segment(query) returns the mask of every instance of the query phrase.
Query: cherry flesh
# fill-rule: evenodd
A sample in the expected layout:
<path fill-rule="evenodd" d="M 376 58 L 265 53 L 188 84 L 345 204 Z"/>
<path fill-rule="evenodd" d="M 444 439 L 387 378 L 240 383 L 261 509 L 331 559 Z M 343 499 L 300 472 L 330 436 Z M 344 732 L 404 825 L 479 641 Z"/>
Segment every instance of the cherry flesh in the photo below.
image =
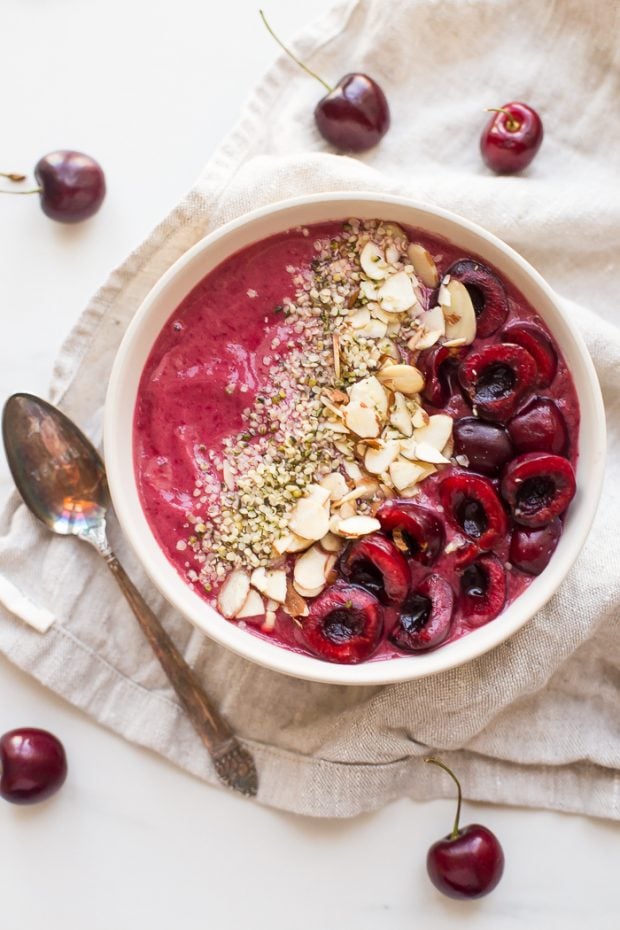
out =
<path fill-rule="evenodd" d="M 307 645 L 317 656 L 328 661 L 346 664 L 353 664 L 366 660 L 378 646 L 383 630 L 383 609 L 374 594 L 363 588 L 340 580 L 322 592 L 311 605 L 307 616 L 303 621 L 303 635 Z"/>
<path fill-rule="evenodd" d="M 521 102 L 510 102 L 494 111 L 481 136 L 480 147 L 483 159 L 489 168 L 500 174 L 509 174 L 518 172 L 526 168 L 533 160 L 543 141 L 543 126 L 539 114 L 528 105 Z"/>
<path fill-rule="evenodd" d="M 445 534 L 442 523 L 431 510 L 409 500 L 391 499 L 382 504 L 376 514 L 383 530 L 391 535 L 395 546 L 408 557 L 426 566 L 432 565 L 440 555 L 445 542 Z"/>
<path fill-rule="evenodd" d="M 23 805 L 36 803 L 49 797 L 61 787 L 67 775 L 67 763 L 64 749 L 60 741 L 52 734 L 45 730 L 34 728 L 20 728 L 5 733 L 0 739 L 0 796 L 12 803 Z"/>
<path fill-rule="evenodd" d="M 316 104 L 314 115 L 319 132 L 331 144 L 342 151 L 363 152 L 375 146 L 388 131 L 390 124 L 389 106 L 384 92 L 372 78 L 362 73 L 347 73 L 333 88 L 296 57 L 280 40 L 269 25 L 263 12 L 259 11 L 266 28 L 278 44 L 295 63 L 324 86 L 328 93 Z"/>
<path fill-rule="evenodd" d="M 430 574 L 409 594 L 401 608 L 399 618 L 391 637 L 392 642 L 405 652 L 423 652 L 436 646 L 445 641 L 450 631 L 454 606 L 454 594 L 450 583 L 438 574 Z"/>
<path fill-rule="evenodd" d="M 385 536 L 375 533 L 353 542 L 345 551 L 341 559 L 340 568 L 342 575 L 350 582 L 368 590 L 384 605 L 399 606 L 407 595 L 410 584 L 410 573 L 405 557 L 392 541 Z"/>
<path fill-rule="evenodd" d="M 424 762 L 435 764 L 448 773 L 457 786 L 457 809 L 453 828 L 450 834 L 431 845 L 427 855 L 427 871 L 430 879 L 436 888 L 446 896 L 457 899 L 471 899 L 483 897 L 495 888 L 503 875 L 505 861 L 502 847 L 494 833 L 482 825 L 472 824 L 460 828 L 459 823 L 462 800 L 461 785 L 451 769 L 438 759 L 428 758 Z"/>
<path fill-rule="evenodd" d="M 511 511 L 514 521 L 526 527 L 539 528 L 545 526 L 564 513 L 575 494 L 576 486 L 574 471 L 569 461 L 563 457 L 543 452 L 521 454 L 511 461 L 503 473 L 501 484 L 501 492 Z"/>

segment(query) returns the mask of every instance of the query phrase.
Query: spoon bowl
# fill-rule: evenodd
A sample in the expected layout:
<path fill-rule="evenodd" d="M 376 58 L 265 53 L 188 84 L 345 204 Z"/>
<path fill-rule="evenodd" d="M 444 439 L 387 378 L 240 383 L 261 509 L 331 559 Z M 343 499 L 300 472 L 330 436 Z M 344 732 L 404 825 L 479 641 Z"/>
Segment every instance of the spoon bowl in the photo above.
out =
<path fill-rule="evenodd" d="M 11 395 L 5 406 L 2 423 L 3 438 L 10 470 L 18 490 L 29 508 L 40 521 L 57 534 L 82 536 L 94 534 L 105 525 L 106 512 L 110 499 L 103 461 L 96 449 L 71 420 L 47 402 L 25 392 Z"/>

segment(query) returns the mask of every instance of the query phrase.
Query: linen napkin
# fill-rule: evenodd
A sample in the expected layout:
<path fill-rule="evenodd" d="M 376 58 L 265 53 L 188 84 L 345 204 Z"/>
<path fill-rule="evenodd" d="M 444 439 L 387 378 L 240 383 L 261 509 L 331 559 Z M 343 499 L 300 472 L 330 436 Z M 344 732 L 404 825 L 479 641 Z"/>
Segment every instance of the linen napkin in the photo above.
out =
<path fill-rule="evenodd" d="M 431 749 L 459 768 L 469 797 L 493 802 L 539 806 L 620 819 L 620 668 L 618 527 L 620 523 L 620 333 L 617 327 L 617 256 L 620 252 L 620 206 L 617 177 L 620 129 L 612 118 L 620 92 L 619 7 L 615 0 L 538 2 L 530 0 L 347 0 L 292 42 L 295 52 L 315 69 L 336 81 L 344 70 L 368 71 L 383 86 L 392 107 L 392 128 L 377 148 L 356 160 L 330 152 L 315 129 L 311 113 L 320 89 L 282 55 L 257 87 L 239 124 L 224 142 L 191 191 L 97 293 L 66 342 L 55 369 L 51 397 L 99 443 L 104 395 L 113 357 L 128 321 L 157 279 L 184 251 L 208 232 L 249 209 L 304 192 L 362 189 L 408 195 L 452 210 L 480 223 L 520 251 L 566 299 L 565 308 L 587 340 L 602 385 L 609 419 L 609 459 L 602 506 L 581 557 L 552 601 L 510 641 L 463 667 L 419 681 L 383 687 L 348 688 L 298 681 L 252 665 L 205 638 L 158 597 L 111 523 L 112 544 L 229 721 L 257 756 L 261 803 L 316 816 L 350 816 L 401 795 L 427 799 L 449 790 L 421 761 Z M 127 739 L 151 748 L 207 781 L 215 782 L 214 771 L 115 585 L 94 553 L 77 541 L 55 538 L 40 528 L 14 494 L 0 517 L 0 598 L 9 606 L 0 612 L 0 648 L 14 663 Z M 477 143 L 485 108 L 512 99 L 527 100 L 543 114 L 547 135 L 538 158 L 522 176 L 494 177 L 481 163 Z M 50 611 L 57 621 L 43 634 L 27 624 L 28 600 Z M 34 613 L 44 627 L 48 613 Z"/>

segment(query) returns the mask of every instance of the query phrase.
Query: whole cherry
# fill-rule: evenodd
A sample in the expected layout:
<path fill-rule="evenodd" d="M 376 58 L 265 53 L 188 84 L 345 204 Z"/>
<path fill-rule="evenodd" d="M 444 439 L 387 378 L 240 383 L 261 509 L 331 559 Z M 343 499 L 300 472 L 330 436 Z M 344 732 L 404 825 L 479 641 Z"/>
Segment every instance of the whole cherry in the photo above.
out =
<path fill-rule="evenodd" d="M 268 31 L 289 57 L 300 67 L 324 86 L 328 93 L 316 104 L 314 115 L 320 133 L 331 144 L 342 151 L 362 152 L 374 147 L 386 133 L 390 124 L 390 114 L 388 102 L 382 89 L 371 77 L 362 73 L 348 73 L 333 87 L 296 57 L 275 34 L 261 9 L 260 15 Z"/>
<path fill-rule="evenodd" d="M 0 739 L 0 796 L 11 803 L 25 805 L 42 801 L 54 794 L 64 783 L 67 773 L 66 755 L 62 743 L 52 734 L 45 730 L 34 728 L 18 728 L 5 733 Z"/>
<path fill-rule="evenodd" d="M 458 794 L 456 815 L 452 831 L 449 835 L 434 843 L 430 848 L 427 855 L 427 871 L 432 882 L 439 891 L 452 898 L 478 898 L 487 894 L 495 888 L 501 879 L 504 869 L 504 856 L 502 848 L 496 836 L 488 828 L 474 823 L 460 829 L 459 824 L 462 799 L 462 794 L 460 782 L 450 768 L 438 759 L 430 757 L 424 761 L 437 765 L 450 775 L 457 787 Z"/>
<path fill-rule="evenodd" d="M 482 157 L 489 168 L 500 174 L 509 174 L 519 172 L 529 165 L 538 151 L 543 141 L 543 126 L 540 117 L 536 111 L 524 103 L 514 101 L 506 104 L 500 108 L 490 110 L 493 114 L 482 133 L 480 143 Z"/>
<path fill-rule="evenodd" d="M 79 152 L 67 150 L 59 150 L 47 154 L 38 161 L 33 172 L 39 186 L 34 188 L 1 191 L 10 194 L 39 194 L 41 207 L 46 216 L 63 223 L 76 223 L 91 217 L 100 208 L 106 193 L 105 177 L 101 166 L 91 157 Z M 17 173 L 4 173 L 0 174 L 13 182 L 25 181 L 25 176 Z"/>

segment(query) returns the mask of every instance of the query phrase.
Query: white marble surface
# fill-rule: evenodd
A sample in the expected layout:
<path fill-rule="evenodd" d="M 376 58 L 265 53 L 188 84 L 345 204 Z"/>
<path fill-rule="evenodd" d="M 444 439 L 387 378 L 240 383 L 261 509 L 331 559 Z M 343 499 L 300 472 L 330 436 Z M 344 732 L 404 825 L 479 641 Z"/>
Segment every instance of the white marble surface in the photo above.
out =
<path fill-rule="evenodd" d="M 204 785 L 151 754 L 120 740 L 1 660 L 0 665 L 0 732 L 19 725 L 47 726 L 65 741 L 70 763 L 70 778 L 57 798 L 32 809 L 0 805 L 0 926 L 9 930 L 105 930 L 269 928 L 273 930 L 402 930 L 416 925 L 441 930 L 466 924 L 484 930 L 578 928 L 587 922 L 601 930 L 620 926 L 616 884 L 620 854 L 620 832 L 615 825 L 561 814 L 465 805 L 465 822 L 479 819 L 495 830 L 505 846 L 506 876 L 493 895 L 478 903 L 456 903 L 438 896 L 424 872 L 425 849 L 451 826 L 452 806 L 447 802 L 415 804 L 405 799 L 374 815 L 347 822 L 316 822 L 267 810 Z M 43 153 L 59 146 L 91 152 L 105 166 L 110 194 L 99 216 L 82 226 L 64 228 L 45 219 L 34 197 L 0 199 L 0 395 L 23 389 L 44 393 L 59 344 L 93 291 L 183 193 L 237 115 L 243 100 L 275 53 L 251 0 L 234 0 L 217 6 L 192 0 L 3 0 L 0 57 L 2 81 L 2 170 L 29 169 Z M 271 0 L 267 12 L 284 36 L 329 7 L 329 0 L 315 0 L 307 10 L 281 0 Z M 10 486 L 4 459 L 0 461 L 0 492 Z M 343 61 L 343 73 L 356 64 Z"/>

